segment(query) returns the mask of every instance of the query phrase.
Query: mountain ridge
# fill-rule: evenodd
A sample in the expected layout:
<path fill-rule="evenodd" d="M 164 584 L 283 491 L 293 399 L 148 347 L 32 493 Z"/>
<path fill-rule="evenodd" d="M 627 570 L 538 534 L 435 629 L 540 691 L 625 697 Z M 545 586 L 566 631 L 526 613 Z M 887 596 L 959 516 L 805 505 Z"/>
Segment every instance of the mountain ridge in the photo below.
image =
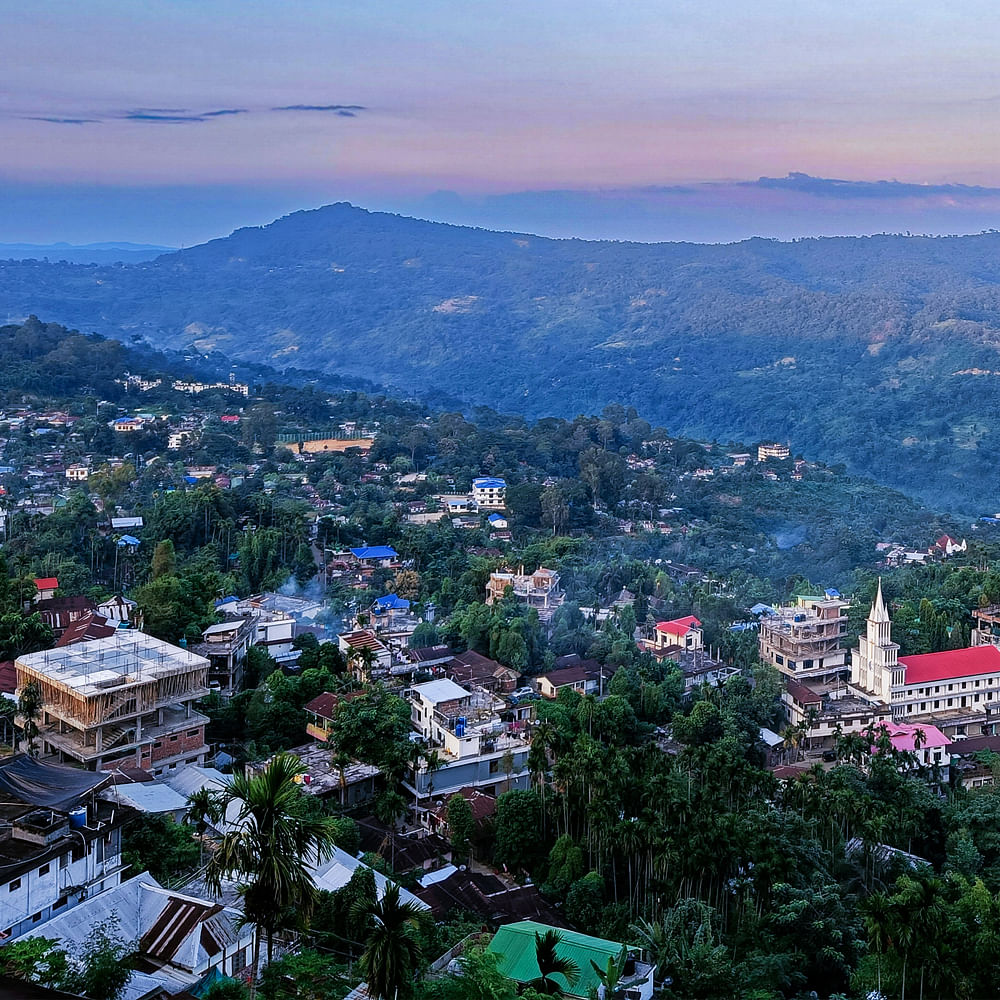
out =
<path fill-rule="evenodd" d="M 789 242 L 758 238 L 729 244 L 640 243 L 551 238 L 424 221 L 339 203 L 300 212 L 146 262 L 109 267 L 23 261 L 0 263 L 0 304 L 9 316 L 33 312 L 82 329 L 171 349 L 214 350 L 276 367 L 312 368 L 364 377 L 397 389 L 434 392 L 537 417 L 598 410 L 610 401 L 633 405 L 648 419 L 679 433 L 717 439 L 775 438 L 928 499 L 964 510 L 975 510 L 1000 440 L 1000 377 L 971 373 L 1000 371 L 1000 233 L 955 237 L 820 237 Z"/>

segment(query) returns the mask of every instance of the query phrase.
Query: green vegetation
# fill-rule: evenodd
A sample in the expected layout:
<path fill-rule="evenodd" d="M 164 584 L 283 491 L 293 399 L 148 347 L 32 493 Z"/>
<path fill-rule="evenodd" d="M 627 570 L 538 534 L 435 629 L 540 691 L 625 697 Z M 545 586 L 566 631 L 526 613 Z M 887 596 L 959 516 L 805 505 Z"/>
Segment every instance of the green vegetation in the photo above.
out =
<path fill-rule="evenodd" d="M 294 349 L 295 364 L 442 395 L 441 389 L 468 405 L 517 406 L 529 417 L 574 413 L 618 401 L 677 432 L 720 439 L 790 439 L 794 449 L 919 494 L 939 505 L 974 506 L 980 502 L 985 463 L 1000 443 L 997 378 L 960 372 L 996 370 L 992 333 L 1000 321 L 997 234 L 935 239 L 885 236 L 780 242 L 757 239 L 733 245 L 635 244 L 558 241 L 439 225 L 333 205 L 150 261 L 114 267 L 26 261 L 2 263 L 3 306 L 9 315 L 40 312 L 87 329 L 176 349 L 189 348 L 193 320 L 205 331 L 198 344 L 252 362 Z M 52 360 L 53 376 L 64 376 L 79 360 L 71 353 Z M 17 368 L 9 372 L 10 384 L 26 385 Z"/>

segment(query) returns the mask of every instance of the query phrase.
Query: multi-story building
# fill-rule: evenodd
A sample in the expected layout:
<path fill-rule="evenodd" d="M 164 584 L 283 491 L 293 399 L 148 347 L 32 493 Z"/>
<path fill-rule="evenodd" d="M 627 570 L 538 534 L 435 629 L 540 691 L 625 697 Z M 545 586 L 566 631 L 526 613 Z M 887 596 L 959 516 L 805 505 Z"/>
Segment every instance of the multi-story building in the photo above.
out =
<path fill-rule="evenodd" d="M 775 666 L 789 677 L 833 680 L 846 672 L 846 649 L 843 644 L 848 629 L 846 611 L 850 605 L 835 591 L 830 590 L 822 597 L 799 597 L 794 605 L 777 609 L 761 618 L 759 628 L 759 646 L 761 659 Z"/>
<path fill-rule="evenodd" d="M 866 634 L 852 655 L 852 684 L 890 706 L 894 721 L 926 715 L 928 719 L 957 710 L 981 714 L 984 720 L 988 711 L 1000 700 L 1000 646 L 992 643 L 932 653 L 899 657 L 899 646 L 891 640 L 891 624 L 879 584 L 878 590 L 866 626 Z M 988 617 L 977 618 L 977 634 L 982 636 L 984 630 L 978 626 L 979 621 L 988 622 Z"/>
<path fill-rule="evenodd" d="M 62 762 L 73 761 L 95 771 L 123 763 L 160 774 L 186 763 L 203 764 L 207 748 L 204 736 L 208 718 L 195 710 L 196 701 L 208 694 L 208 659 L 133 630 L 117 631 L 108 637 L 25 655 L 15 661 L 18 696 L 32 682 L 38 687 L 42 705 L 38 736 L 43 755 Z"/>
<path fill-rule="evenodd" d="M 491 573 L 487 586 L 486 604 L 490 605 L 503 598 L 507 588 L 512 588 L 515 598 L 522 603 L 537 610 L 541 622 L 548 622 L 558 607 L 564 602 L 565 596 L 559 585 L 559 573 L 544 567 L 540 567 L 532 573 L 528 574 L 507 571 Z"/>
<path fill-rule="evenodd" d="M 111 777 L 47 763 L 20 754 L 0 761 L 0 805 L 4 818 L 0 833 L 0 940 L 7 941 L 44 926 L 51 919 L 77 906 L 81 901 L 120 884 L 123 867 L 121 860 L 121 828 L 126 818 L 121 809 L 95 797 L 98 790 L 109 783 Z"/>
<path fill-rule="evenodd" d="M 256 631 L 255 623 L 251 617 L 238 617 L 207 627 L 203 633 L 203 641 L 192 648 L 193 652 L 206 658 L 209 662 L 208 685 L 210 689 L 228 697 L 239 691 L 243 682 L 244 666 L 248 650 L 254 639 Z"/>
<path fill-rule="evenodd" d="M 972 613 L 975 624 L 971 634 L 972 645 L 992 645 L 1000 647 L 1000 604 L 993 604 L 985 607 L 974 609 Z"/>
<path fill-rule="evenodd" d="M 440 767 L 429 769 L 425 758 L 404 780 L 404 784 L 418 799 L 433 795 L 447 797 L 466 787 L 474 787 L 493 795 L 511 788 L 527 788 L 529 783 L 527 762 L 530 745 L 523 733 L 523 728 L 502 722 L 500 715 L 506 703 L 489 692 L 466 688 L 448 679 L 439 679 L 412 686 L 409 693 L 412 725 L 428 749 L 437 751 Z"/>
<path fill-rule="evenodd" d="M 787 460 L 790 456 L 790 447 L 786 444 L 775 442 L 765 442 L 758 445 L 758 462 L 764 462 L 770 459 L 779 460 Z"/>
<path fill-rule="evenodd" d="M 506 483 L 503 479 L 492 477 L 477 477 L 472 482 L 471 498 L 480 510 L 501 510 L 505 508 L 505 497 Z"/>

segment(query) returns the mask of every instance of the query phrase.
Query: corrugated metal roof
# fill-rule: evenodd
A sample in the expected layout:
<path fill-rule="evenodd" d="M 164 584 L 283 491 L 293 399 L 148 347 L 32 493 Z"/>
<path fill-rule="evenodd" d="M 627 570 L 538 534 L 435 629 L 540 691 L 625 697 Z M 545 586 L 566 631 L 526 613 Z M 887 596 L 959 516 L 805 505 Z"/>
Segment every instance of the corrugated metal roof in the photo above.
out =
<path fill-rule="evenodd" d="M 543 934 L 550 930 L 556 930 L 562 937 L 556 949 L 557 956 L 573 960 L 580 969 L 579 978 L 571 988 L 562 975 L 554 977 L 566 995 L 586 997 L 591 987 L 595 989 L 601 984 L 591 964 L 591 959 L 602 969 L 606 967 L 609 958 L 617 959 L 626 947 L 622 944 L 567 930 L 563 930 L 532 921 L 522 921 L 500 927 L 487 948 L 499 956 L 498 970 L 505 976 L 522 983 L 529 982 L 540 975 L 536 958 L 535 933 Z"/>

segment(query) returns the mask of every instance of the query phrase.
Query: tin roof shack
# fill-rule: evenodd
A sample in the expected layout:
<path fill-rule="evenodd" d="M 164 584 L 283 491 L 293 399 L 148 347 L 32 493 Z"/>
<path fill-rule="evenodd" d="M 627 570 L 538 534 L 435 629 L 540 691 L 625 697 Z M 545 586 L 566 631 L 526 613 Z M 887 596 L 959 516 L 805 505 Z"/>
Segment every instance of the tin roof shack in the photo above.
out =
<path fill-rule="evenodd" d="M 44 926 L 52 918 L 77 906 L 81 901 L 118 885 L 121 880 L 121 827 L 129 812 L 94 797 L 96 792 L 111 781 L 111 777 L 46 763 L 21 754 L 4 760 L 0 769 L 0 940 L 7 941 Z"/>
<path fill-rule="evenodd" d="M 15 662 L 18 695 L 28 683 L 37 683 L 43 705 L 39 731 L 43 754 L 62 761 L 75 761 L 94 771 L 124 762 L 160 774 L 182 763 L 202 764 L 207 750 L 203 733 L 209 719 L 195 710 L 195 702 L 207 694 L 208 659 L 131 629 L 100 639 L 22 656 Z"/>

